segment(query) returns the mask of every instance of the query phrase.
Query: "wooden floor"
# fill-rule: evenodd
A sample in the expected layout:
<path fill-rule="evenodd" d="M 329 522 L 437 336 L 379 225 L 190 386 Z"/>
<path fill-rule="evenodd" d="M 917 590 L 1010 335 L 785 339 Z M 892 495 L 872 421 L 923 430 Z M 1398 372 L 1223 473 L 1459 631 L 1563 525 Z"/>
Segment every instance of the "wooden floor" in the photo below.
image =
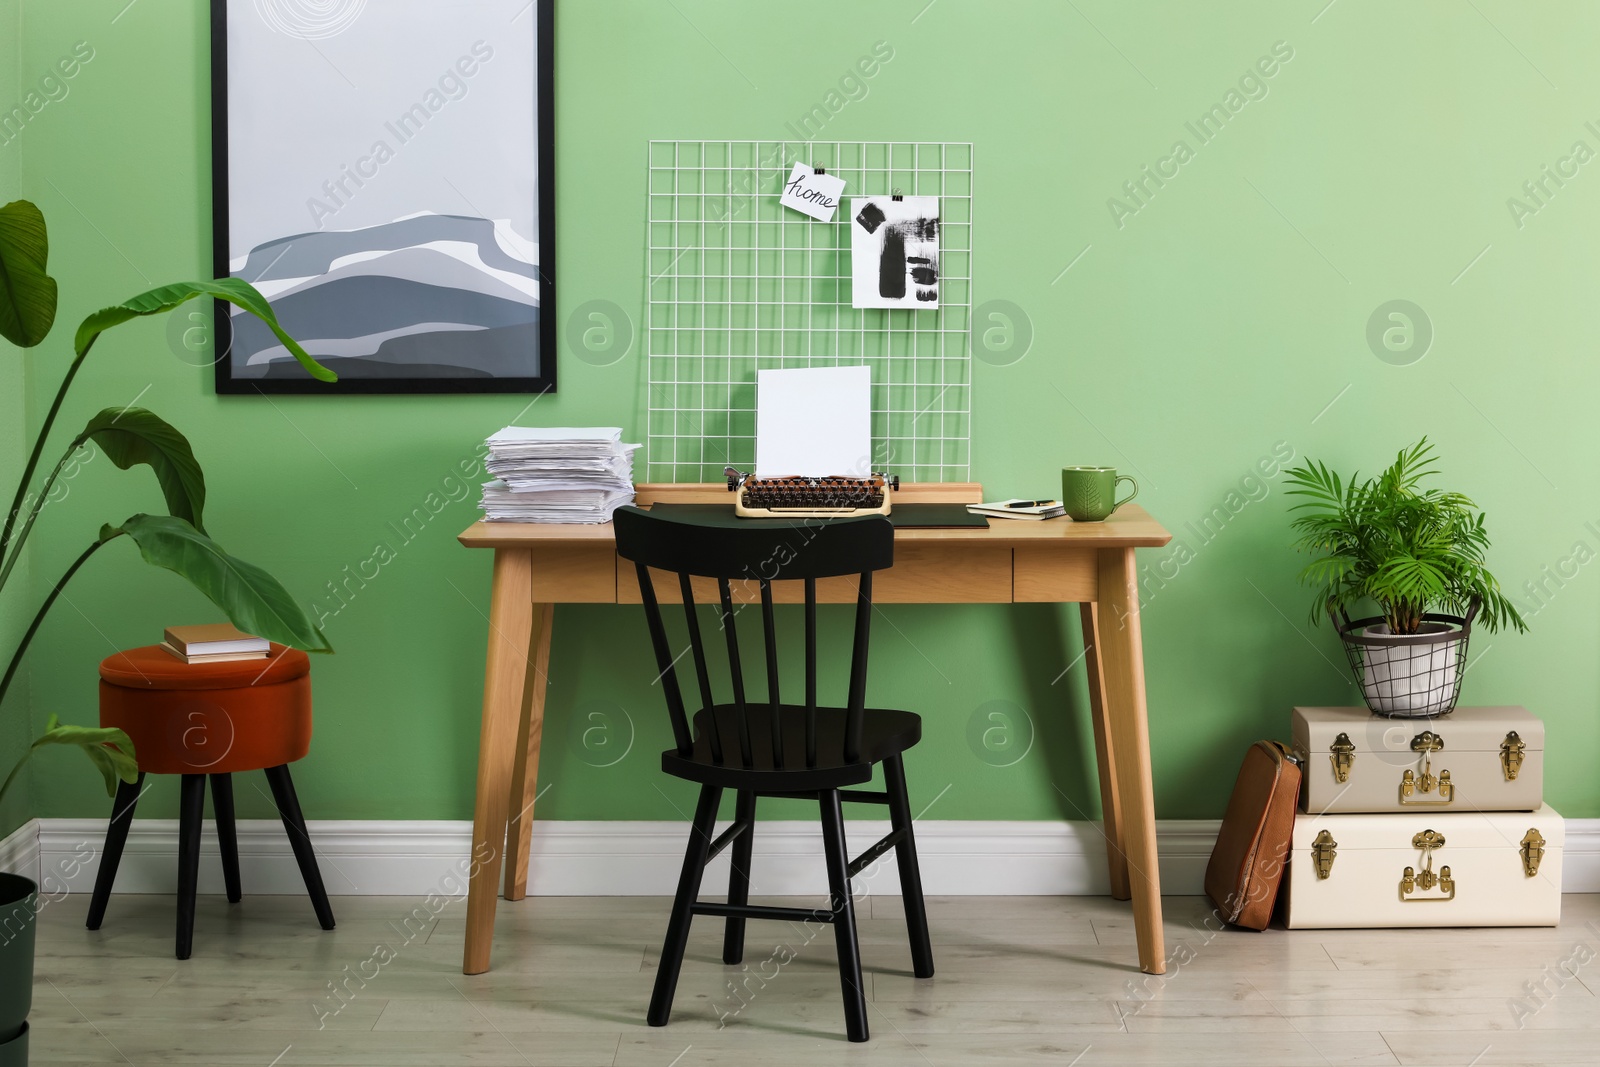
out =
<path fill-rule="evenodd" d="M 494 971 L 470 978 L 460 973 L 465 901 L 435 898 L 436 918 L 419 898 L 335 897 L 338 930 L 322 933 L 303 897 L 248 897 L 238 906 L 212 896 L 200 901 L 194 959 L 172 959 L 172 897 L 115 897 L 101 932 L 83 929 L 86 894 L 49 904 L 41 916 L 33 1022 L 33 1067 L 61 1064 L 330 1065 L 472 1065 L 519 1067 L 872 1064 L 936 1067 L 994 1064 L 1275 1066 L 1600 1064 L 1600 896 L 1568 896 L 1560 929 L 1212 933 L 1200 898 L 1166 901 L 1171 970 L 1165 978 L 1144 977 L 1131 966 L 1133 929 L 1128 907 L 1105 898 L 941 898 L 930 900 L 938 975 L 922 982 L 911 977 L 898 899 L 873 898 L 861 907 L 872 1041 L 862 1046 L 845 1043 L 830 931 L 752 922 L 745 969 L 721 965 L 719 923 L 697 919 L 671 1026 L 653 1030 L 642 1023 L 668 904 L 659 898 L 535 899 L 501 905 Z"/>

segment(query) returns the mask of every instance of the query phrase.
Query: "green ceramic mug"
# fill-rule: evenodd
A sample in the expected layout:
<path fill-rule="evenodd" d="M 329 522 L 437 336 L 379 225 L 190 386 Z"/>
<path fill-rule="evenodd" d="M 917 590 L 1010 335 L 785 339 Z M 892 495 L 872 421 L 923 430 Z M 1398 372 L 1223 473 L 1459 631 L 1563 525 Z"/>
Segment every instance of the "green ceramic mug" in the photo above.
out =
<path fill-rule="evenodd" d="M 1095 522 L 1104 521 L 1118 508 L 1136 497 L 1138 489 L 1136 481 L 1130 476 L 1119 476 L 1113 467 L 1078 466 L 1062 468 L 1062 500 L 1067 514 L 1076 521 Z M 1115 498 L 1116 485 L 1122 481 L 1128 481 L 1133 487 L 1133 491 L 1120 501 Z"/>

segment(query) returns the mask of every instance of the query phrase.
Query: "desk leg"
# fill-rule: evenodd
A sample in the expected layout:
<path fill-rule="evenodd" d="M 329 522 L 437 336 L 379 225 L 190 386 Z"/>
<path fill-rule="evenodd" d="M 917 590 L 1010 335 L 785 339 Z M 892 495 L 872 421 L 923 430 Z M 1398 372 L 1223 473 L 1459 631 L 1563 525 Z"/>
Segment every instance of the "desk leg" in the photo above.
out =
<path fill-rule="evenodd" d="M 1166 973 L 1161 905 L 1137 581 L 1134 549 L 1100 549 L 1098 563 L 1098 637 L 1111 760 L 1124 820 L 1125 846 L 1141 970 L 1154 974 Z"/>
<path fill-rule="evenodd" d="M 510 902 L 526 897 L 534 804 L 537 790 L 539 760 L 547 685 L 554 604 L 534 605 L 532 631 L 527 657 L 530 669 L 527 674 L 516 743 L 509 798 L 511 809 L 507 830 L 504 896 Z"/>
<path fill-rule="evenodd" d="M 1081 625 L 1085 647 L 1085 660 L 1102 803 L 1104 834 L 1106 839 L 1111 896 L 1118 900 L 1129 900 L 1130 894 L 1121 805 L 1112 756 L 1098 634 L 1098 608 L 1093 602 L 1080 603 Z"/>
<path fill-rule="evenodd" d="M 532 624 L 532 563 L 530 551 L 522 549 L 495 549 L 478 767 L 463 970 L 468 975 L 489 970 L 499 878 L 503 861 L 511 780 L 525 680 Z"/>

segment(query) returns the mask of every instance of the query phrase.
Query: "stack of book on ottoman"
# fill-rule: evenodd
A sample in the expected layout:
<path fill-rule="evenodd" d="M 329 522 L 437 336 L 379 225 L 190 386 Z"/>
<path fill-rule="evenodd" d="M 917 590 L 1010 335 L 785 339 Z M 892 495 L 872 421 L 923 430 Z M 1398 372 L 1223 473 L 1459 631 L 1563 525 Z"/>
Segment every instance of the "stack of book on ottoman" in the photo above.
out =
<path fill-rule="evenodd" d="M 1289 928 L 1488 926 L 1554 926 L 1560 919 L 1564 822 L 1542 799 L 1545 734 L 1543 722 L 1521 707 L 1465 707 L 1435 718 L 1386 718 L 1357 707 L 1296 707 L 1293 722 L 1294 749 L 1303 762 L 1300 812 L 1295 821 L 1289 877 Z"/>
<path fill-rule="evenodd" d="M 163 641 L 159 647 L 184 663 L 229 662 L 269 658 L 270 644 L 266 639 L 245 633 L 228 623 L 212 624 L 169 627 L 165 629 Z"/>

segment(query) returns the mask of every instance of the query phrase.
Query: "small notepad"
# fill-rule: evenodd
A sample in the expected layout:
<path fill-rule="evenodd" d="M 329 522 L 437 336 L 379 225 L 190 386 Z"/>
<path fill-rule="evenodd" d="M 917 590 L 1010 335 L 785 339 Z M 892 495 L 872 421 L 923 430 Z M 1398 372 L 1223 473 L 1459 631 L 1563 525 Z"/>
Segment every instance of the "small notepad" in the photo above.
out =
<path fill-rule="evenodd" d="M 1058 517 L 1065 514 L 1064 506 L 1058 501 L 1041 504 L 1028 503 L 1026 498 L 1008 498 L 1010 499 L 968 505 L 967 510 L 974 514 L 1009 519 L 1040 520 Z M 1026 504 L 1026 506 L 1014 507 L 1015 504 Z"/>

